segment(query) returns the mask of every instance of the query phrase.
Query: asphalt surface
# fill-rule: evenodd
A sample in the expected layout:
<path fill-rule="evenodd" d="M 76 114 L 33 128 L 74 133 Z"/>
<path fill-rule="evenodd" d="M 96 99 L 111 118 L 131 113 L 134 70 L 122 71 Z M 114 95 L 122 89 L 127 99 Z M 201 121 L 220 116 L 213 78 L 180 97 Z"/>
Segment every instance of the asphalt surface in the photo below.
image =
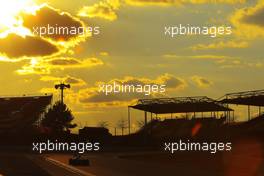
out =
<path fill-rule="evenodd" d="M 37 165 L 31 160 L 24 155 L 22 154 L 15 153 L 11 154 L 7 153 L 1 153 L 0 156 L 0 174 L 6 176 L 28 176 L 32 175 L 45 176 L 50 176 L 48 173 L 39 166 Z"/>
<path fill-rule="evenodd" d="M 76 167 L 68 166 L 68 159 L 73 156 L 69 154 L 59 154 L 57 153 L 41 155 L 31 154 L 0 152 L 0 176 L 81 176 L 159 176 L 163 175 L 170 176 L 264 176 L 264 146 L 256 140 L 249 140 L 245 141 L 239 141 L 235 144 L 230 152 L 219 152 L 215 154 L 207 152 L 179 152 L 172 154 L 161 152 L 148 152 L 96 153 L 83 154 L 90 159 L 90 166 Z"/>
<path fill-rule="evenodd" d="M 86 154 L 91 163 L 89 167 L 76 167 L 84 171 L 97 176 L 175 176 L 264 176 L 264 146 L 256 140 L 245 140 L 234 143 L 232 151 L 228 152 L 218 152 L 214 154 L 207 152 L 179 152 L 172 154 L 161 152 L 138 152 L 106 153 L 94 153 Z M 66 154 L 51 154 L 45 156 L 54 159 L 63 163 L 66 163 L 71 156 Z"/>
<path fill-rule="evenodd" d="M 3 153 L 4 152 L 0 153 L 0 176 L 82 176 L 85 174 L 81 174 L 70 168 L 62 166 L 59 164 L 54 163 L 46 160 L 42 157 L 43 156 L 20 153 L 7 153 L 9 152 Z"/>

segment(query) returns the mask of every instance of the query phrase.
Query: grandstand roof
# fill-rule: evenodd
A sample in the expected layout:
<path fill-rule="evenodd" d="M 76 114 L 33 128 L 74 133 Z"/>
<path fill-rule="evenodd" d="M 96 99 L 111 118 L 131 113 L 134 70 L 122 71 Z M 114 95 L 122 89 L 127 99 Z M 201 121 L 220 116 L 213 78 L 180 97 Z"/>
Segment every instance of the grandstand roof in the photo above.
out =
<path fill-rule="evenodd" d="M 260 106 L 264 106 L 264 90 L 256 90 L 254 91 L 247 91 L 243 92 L 231 93 L 225 95 L 222 100 L 221 100 L 218 102 L 229 104 L 245 105 Z"/>
<path fill-rule="evenodd" d="M 14 111 L 19 109 L 23 107 L 23 105 L 30 103 L 37 102 L 39 102 L 46 105 L 50 103 L 53 95 L 51 94 L 46 94 L 44 95 L 31 95 L 13 96 L 0 96 L 0 112 L 5 111 Z"/>
<path fill-rule="evenodd" d="M 46 94 L 44 95 L 33 95 L 25 96 L 27 95 L 19 96 L 8 96 L 0 97 L 0 133 L 7 132 L 19 132 L 35 123 L 36 121 L 39 117 L 41 113 L 45 111 L 45 109 L 51 102 L 52 98 L 52 94 Z"/>
<path fill-rule="evenodd" d="M 233 111 L 232 109 L 225 107 L 216 101 L 207 97 L 203 96 L 198 96 L 200 97 L 185 97 L 167 98 L 147 99 L 140 99 L 136 105 L 129 107 L 140 110 L 157 114 L 176 113 L 197 112 L 204 112 L 225 111 Z"/>

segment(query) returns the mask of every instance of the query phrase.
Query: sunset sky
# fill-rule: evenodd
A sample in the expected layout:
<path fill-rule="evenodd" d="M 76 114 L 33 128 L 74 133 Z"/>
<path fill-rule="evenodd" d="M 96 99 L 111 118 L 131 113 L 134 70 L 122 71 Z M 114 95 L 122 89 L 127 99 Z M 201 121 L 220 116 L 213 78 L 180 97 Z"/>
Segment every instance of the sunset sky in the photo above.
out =
<path fill-rule="evenodd" d="M 1 4 L 0 9 L 0 67 L 2 75 L 0 79 L 0 95 L 12 95 L 54 93 L 54 100 L 59 100 L 58 92 L 54 88 L 54 84 L 60 82 L 70 83 L 73 87 L 66 91 L 65 101 L 72 110 L 77 124 L 95 125 L 101 121 L 108 121 L 111 127 L 115 126 L 117 120 L 127 117 L 127 105 L 131 105 L 137 98 L 153 98 L 159 95 L 144 96 L 138 93 L 126 94 L 119 94 L 108 96 L 98 93 L 98 84 L 114 81 L 145 84 L 146 83 L 167 84 L 167 90 L 163 97 L 192 96 L 205 95 L 216 99 L 227 93 L 248 90 L 263 89 L 264 57 L 263 47 L 264 35 L 264 0 L 109 0 L 7 0 L 0 0 Z M 190 24 L 200 26 L 232 26 L 232 35 L 213 38 L 206 36 L 181 36 L 173 38 L 164 35 L 164 26 L 174 26 L 179 24 Z M 41 36 L 33 34 L 32 27 L 44 25 L 55 24 L 67 26 L 100 26 L 100 35 L 75 36 Z M 134 127 L 137 119 L 143 118 L 143 112 L 132 111 Z"/>

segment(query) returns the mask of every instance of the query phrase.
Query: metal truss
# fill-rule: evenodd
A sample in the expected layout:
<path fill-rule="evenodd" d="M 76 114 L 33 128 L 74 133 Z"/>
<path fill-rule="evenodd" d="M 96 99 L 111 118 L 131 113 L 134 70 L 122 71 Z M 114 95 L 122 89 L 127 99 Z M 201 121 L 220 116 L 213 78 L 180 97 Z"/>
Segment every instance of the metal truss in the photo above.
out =
<path fill-rule="evenodd" d="M 242 98 L 246 98 L 260 96 L 264 96 L 264 90 L 255 90 L 253 91 L 248 91 L 233 93 L 226 94 L 226 95 L 220 98 L 221 99 L 229 99 Z"/>
<path fill-rule="evenodd" d="M 176 104 L 193 103 L 203 103 L 201 102 L 208 103 L 216 103 L 218 102 L 214 100 L 205 96 L 196 96 L 194 97 L 181 97 L 167 98 L 163 98 L 145 99 L 139 99 L 137 103 L 139 105 L 143 105 L 160 104 Z"/>

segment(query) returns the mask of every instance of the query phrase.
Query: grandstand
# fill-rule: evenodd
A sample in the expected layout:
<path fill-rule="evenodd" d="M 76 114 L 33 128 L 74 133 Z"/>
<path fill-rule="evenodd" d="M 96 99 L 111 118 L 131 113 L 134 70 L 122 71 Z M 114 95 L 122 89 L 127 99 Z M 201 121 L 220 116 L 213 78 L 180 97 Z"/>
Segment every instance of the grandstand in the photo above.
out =
<path fill-rule="evenodd" d="M 24 95 L 22 96 L 18 96 L 0 97 L 0 134 L 6 134 L 19 133 L 25 129 L 27 129 L 37 122 L 41 115 L 45 110 L 47 106 L 51 103 L 52 99 L 52 94 L 46 94 L 44 95 L 32 95 L 28 96 Z"/>
<path fill-rule="evenodd" d="M 249 91 L 233 93 L 230 93 L 223 96 L 220 101 L 222 103 L 232 104 L 243 105 L 261 106 L 264 106 L 264 90 L 257 90 L 253 91 Z"/>
<path fill-rule="evenodd" d="M 189 97 L 163 98 L 145 99 L 139 99 L 136 105 L 128 106 L 128 122 L 129 134 L 130 132 L 130 124 L 131 119 L 130 110 L 131 108 L 143 111 L 145 112 L 145 126 L 147 123 L 147 113 L 151 113 L 151 120 L 154 113 L 157 117 L 158 114 L 171 114 L 171 118 L 173 113 L 186 113 L 187 118 L 187 113 L 191 113 L 194 115 L 191 117 L 195 118 L 197 117 L 196 113 L 200 112 L 202 115 L 200 118 L 204 118 L 203 117 L 203 112 L 211 112 L 211 117 L 219 117 L 214 113 L 223 112 L 225 120 L 229 123 L 231 122 L 235 122 L 234 110 L 230 108 L 230 105 L 240 105 L 247 106 L 248 112 L 248 118 L 249 124 L 256 123 L 256 121 L 261 122 L 263 121 L 264 114 L 261 109 L 264 105 L 264 90 L 256 90 L 252 91 L 248 91 L 233 93 L 229 93 L 216 100 L 209 98 L 205 96 Z M 259 111 L 256 119 L 254 121 L 251 116 L 251 106 L 258 107 Z"/>
<path fill-rule="evenodd" d="M 145 99 L 139 99 L 136 105 L 130 106 L 128 108 L 128 122 L 129 134 L 130 132 L 130 108 L 141 110 L 145 112 L 145 126 L 147 123 L 147 112 L 151 113 L 151 120 L 152 118 L 152 114 L 163 114 L 184 113 L 193 113 L 193 118 L 197 117 L 196 116 L 196 113 L 200 112 L 202 114 L 201 118 L 202 117 L 204 112 L 210 112 L 215 114 L 215 111 L 218 115 L 218 112 L 224 112 L 225 116 L 225 117 L 230 118 L 230 112 L 233 111 L 233 110 L 225 106 L 217 101 L 212 99 L 205 96 L 198 96 L 196 97 L 185 97 L 167 98 Z M 211 115 L 211 117 L 216 117 L 215 115 Z"/>
<path fill-rule="evenodd" d="M 227 94 L 220 98 L 219 99 L 218 103 L 226 104 L 243 105 L 248 107 L 248 120 L 251 120 L 251 116 L 250 107 L 253 106 L 258 107 L 259 109 L 259 115 L 257 116 L 261 116 L 262 114 L 261 109 L 264 105 L 264 90 L 255 90 L 253 91 L 246 91 L 242 92 L 232 93 Z"/>

